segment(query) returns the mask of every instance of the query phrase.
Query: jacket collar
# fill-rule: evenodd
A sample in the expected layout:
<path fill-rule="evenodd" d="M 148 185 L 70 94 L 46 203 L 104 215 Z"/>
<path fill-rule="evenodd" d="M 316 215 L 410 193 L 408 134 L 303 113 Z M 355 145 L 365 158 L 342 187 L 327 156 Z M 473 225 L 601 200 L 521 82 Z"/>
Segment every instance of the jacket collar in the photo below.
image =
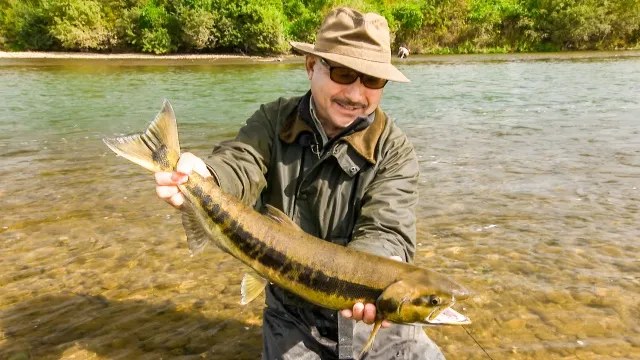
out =
<path fill-rule="evenodd" d="M 379 139 L 387 123 L 387 117 L 379 107 L 376 108 L 374 118 L 370 125 L 363 129 L 358 130 L 350 134 L 344 136 L 337 142 L 345 142 L 351 146 L 359 155 L 372 164 L 376 164 L 375 149 Z M 297 111 L 293 112 L 286 120 L 279 134 L 280 139 L 287 144 L 291 144 L 295 142 L 300 134 L 307 132 L 313 134 L 314 131 L 311 125 L 303 119 L 302 112 L 309 110 L 304 106 L 299 106 Z M 304 103 L 305 98 L 308 99 L 308 96 L 304 96 L 300 101 Z"/>

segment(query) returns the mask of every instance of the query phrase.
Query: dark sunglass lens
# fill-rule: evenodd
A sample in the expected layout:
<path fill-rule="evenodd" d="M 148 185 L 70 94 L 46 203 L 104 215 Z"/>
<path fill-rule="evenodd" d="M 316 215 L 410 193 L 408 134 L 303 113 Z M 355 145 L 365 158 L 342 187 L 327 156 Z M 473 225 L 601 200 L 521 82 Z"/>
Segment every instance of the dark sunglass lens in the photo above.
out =
<path fill-rule="evenodd" d="M 388 80 L 375 77 L 364 75 L 361 79 L 364 86 L 371 89 L 379 89 L 383 88 L 386 84 Z"/>
<path fill-rule="evenodd" d="M 331 69 L 330 78 L 337 83 L 342 84 L 350 84 L 354 82 L 358 78 L 359 74 L 353 70 L 343 67 L 336 67 Z"/>

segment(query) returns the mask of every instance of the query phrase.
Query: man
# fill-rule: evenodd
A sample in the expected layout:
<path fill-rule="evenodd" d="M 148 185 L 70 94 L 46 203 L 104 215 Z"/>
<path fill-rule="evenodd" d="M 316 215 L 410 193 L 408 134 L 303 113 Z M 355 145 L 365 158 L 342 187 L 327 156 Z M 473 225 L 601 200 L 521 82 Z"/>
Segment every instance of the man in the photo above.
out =
<path fill-rule="evenodd" d="M 407 78 L 390 63 L 391 54 L 387 21 L 377 14 L 364 14 L 348 8 L 337 8 L 328 14 L 321 25 L 315 45 L 292 42 L 294 48 L 306 54 L 305 65 L 311 89 L 305 96 L 279 100 L 262 106 L 240 130 L 235 140 L 223 143 L 215 148 L 207 164 L 188 152 L 182 155 L 175 173 L 156 173 L 157 195 L 178 208 L 185 202 L 176 185 L 185 181 L 191 171 L 214 177 L 222 189 L 249 204 L 269 204 L 283 211 L 306 232 L 331 242 L 403 261 L 412 261 L 415 250 L 415 206 L 417 202 L 418 162 L 414 151 L 403 132 L 378 108 L 386 81 L 409 82 Z M 370 333 L 376 312 L 374 304 L 358 304 L 339 313 L 311 304 L 271 284 L 267 289 L 263 326 L 264 351 L 262 359 L 347 359 L 358 355 Z M 368 359 L 443 359 L 441 352 L 419 327 L 386 324 L 378 335 Z"/>
<path fill-rule="evenodd" d="M 398 56 L 400 58 L 407 58 L 409 55 L 409 51 L 408 47 L 404 44 L 403 45 L 399 47 Z"/>

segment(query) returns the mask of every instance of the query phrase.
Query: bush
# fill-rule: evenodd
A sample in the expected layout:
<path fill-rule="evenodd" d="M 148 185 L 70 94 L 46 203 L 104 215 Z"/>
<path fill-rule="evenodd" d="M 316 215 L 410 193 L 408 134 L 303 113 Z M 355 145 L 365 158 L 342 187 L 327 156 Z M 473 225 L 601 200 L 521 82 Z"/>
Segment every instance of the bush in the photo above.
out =
<path fill-rule="evenodd" d="M 395 28 L 395 43 L 404 43 L 409 39 L 418 34 L 423 24 L 423 14 L 420 5 L 413 3 L 406 3 L 404 4 L 400 3 L 392 8 L 391 13 L 395 23 L 400 24 L 393 27 Z"/>
<path fill-rule="evenodd" d="M 231 26 L 220 30 L 222 37 L 220 42 L 222 46 L 247 53 L 281 53 L 289 49 L 284 37 L 284 23 L 285 21 L 281 1 L 275 0 L 246 0 L 241 2 L 233 2 L 228 3 L 228 11 L 224 14 L 229 20 Z"/>
<path fill-rule="evenodd" d="M 111 31 L 106 27 L 108 26 L 103 19 L 103 12 L 99 2 L 91 0 L 49 0 L 46 7 L 48 13 L 53 19 L 49 32 L 64 48 L 72 50 L 83 50 L 87 49 L 100 50 L 108 47 L 111 36 Z"/>
<path fill-rule="evenodd" d="M 294 0 L 283 0 L 283 13 L 287 20 L 285 26 L 285 36 L 290 39 L 310 43 L 315 42 L 317 31 L 323 19 L 323 14 L 321 9 L 324 4 L 312 4 L 305 6 L 302 1 Z"/>
<path fill-rule="evenodd" d="M 184 49 L 189 50 L 202 50 L 206 48 L 215 48 L 219 38 L 216 30 L 213 25 L 216 23 L 216 16 L 202 8 L 196 8 L 182 7 L 178 10 L 177 19 L 181 27 L 181 44 Z"/>
<path fill-rule="evenodd" d="M 179 51 L 234 51 L 252 54 L 285 53 L 290 51 L 287 39 L 313 43 L 324 15 L 335 6 L 349 6 L 364 12 L 378 12 L 388 20 L 393 47 L 406 42 L 413 53 L 430 52 L 549 51 L 568 49 L 601 49 L 637 47 L 640 40 L 640 2 L 636 0 L 340 0 L 0 0 L 0 47 L 13 50 L 131 50 L 161 54 Z"/>
<path fill-rule="evenodd" d="M 51 17 L 47 15 L 40 1 L 22 1 L 17 0 L 6 2 L 1 9 L 2 15 L 2 21 L 0 25 L 2 36 L 10 49 L 17 50 L 49 50 L 57 46 L 55 39 L 50 34 L 48 29 L 51 24 Z"/>
<path fill-rule="evenodd" d="M 171 34 L 177 32 L 171 32 L 170 27 L 176 23 L 175 19 L 171 19 L 171 15 L 166 11 L 165 7 L 152 0 L 141 4 L 131 9 L 126 10 L 122 19 L 117 22 L 117 33 L 126 40 L 127 43 L 133 46 L 136 50 L 158 54 L 163 54 L 175 51 L 177 47 L 174 43 Z"/>

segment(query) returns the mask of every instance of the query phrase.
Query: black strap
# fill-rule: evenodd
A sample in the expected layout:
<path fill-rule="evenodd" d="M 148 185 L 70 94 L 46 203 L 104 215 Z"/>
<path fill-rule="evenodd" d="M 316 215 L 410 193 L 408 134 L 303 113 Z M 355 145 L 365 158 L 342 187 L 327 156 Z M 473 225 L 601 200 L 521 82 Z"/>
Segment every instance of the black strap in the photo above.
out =
<path fill-rule="evenodd" d="M 338 319 L 338 358 L 342 360 L 353 360 L 353 335 L 354 321 L 350 319 L 344 318 L 339 311 L 337 315 Z"/>

